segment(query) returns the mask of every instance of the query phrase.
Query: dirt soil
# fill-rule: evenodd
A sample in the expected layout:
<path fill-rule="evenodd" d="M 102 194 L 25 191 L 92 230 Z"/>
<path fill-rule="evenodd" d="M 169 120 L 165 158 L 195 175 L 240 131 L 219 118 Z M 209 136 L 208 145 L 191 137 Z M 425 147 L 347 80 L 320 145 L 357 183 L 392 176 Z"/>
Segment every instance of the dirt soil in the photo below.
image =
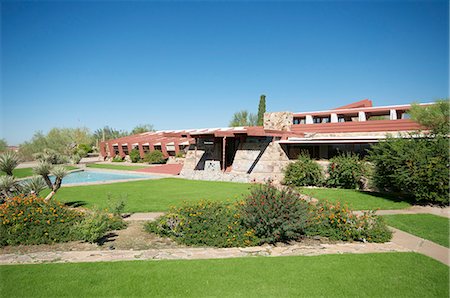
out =
<path fill-rule="evenodd" d="M 8 246 L 0 248 L 0 254 L 7 254 L 18 253 L 20 254 L 38 252 L 59 251 L 85 251 L 114 249 L 123 250 L 141 250 L 152 249 L 175 248 L 180 248 L 185 246 L 177 244 L 172 240 L 168 238 L 163 238 L 149 233 L 144 230 L 144 223 L 147 221 L 129 221 L 126 229 L 122 230 L 111 231 L 103 240 L 101 245 L 88 243 L 79 241 L 75 241 L 64 243 L 33 245 Z"/>

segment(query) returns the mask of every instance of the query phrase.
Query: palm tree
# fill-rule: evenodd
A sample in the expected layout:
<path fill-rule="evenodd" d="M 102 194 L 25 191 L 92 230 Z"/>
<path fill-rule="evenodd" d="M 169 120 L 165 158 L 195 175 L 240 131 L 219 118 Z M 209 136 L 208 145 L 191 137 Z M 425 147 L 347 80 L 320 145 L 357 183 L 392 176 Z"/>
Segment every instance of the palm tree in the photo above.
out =
<path fill-rule="evenodd" d="M 6 172 L 5 173 L 9 176 L 13 176 L 13 170 L 18 166 L 19 162 L 20 161 L 17 153 L 13 151 L 7 151 L 1 154 L 0 155 L 0 171 Z"/>

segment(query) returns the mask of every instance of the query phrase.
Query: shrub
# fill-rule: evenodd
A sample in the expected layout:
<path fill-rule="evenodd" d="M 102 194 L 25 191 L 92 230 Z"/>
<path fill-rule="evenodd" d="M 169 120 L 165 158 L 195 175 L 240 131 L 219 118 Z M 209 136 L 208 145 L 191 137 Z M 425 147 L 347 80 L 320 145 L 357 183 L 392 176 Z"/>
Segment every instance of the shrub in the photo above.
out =
<path fill-rule="evenodd" d="M 0 246 L 26 244 L 24 245 L 41 244 L 48 244 L 58 242 L 65 242 L 75 240 L 84 240 L 92 242 L 96 241 L 104 235 L 107 231 L 124 228 L 126 225 L 122 218 L 108 213 L 104 211 L 86 212 L 86 213 L 68 207 L 54 200 L 45 202 L 44 199 L 33 196 L 25 197 L 21 196 L 12 198 L 0 205 Z"/>
<path fill-rule="evenodd" d="M 79 144 L 75 153 L 76 153 L 82 157 L 86 157 L 88 154 L 93 152 L 93 147 L 91 145 L 87 144 Z"/>
<path fill-rule="evenodd" d="M 158 150 L 153 150 L 155 151 L 147 152 L 144 157 L 144 162 L 146 162 L 152 164 L 160 164 L 165 162 L 165 160 L 164 156 L 162 152 Z"/>
<path fill-rule="evenodd" d="M 180 158 L 184 158 L 185 156 L 185 152 L 184 151 L 180 151 L 176 153 L 175 157 Z"/>
<path fill-rule="evenodd" d="M 30 244 L 43 244 L 76 240 L 76 236 L 73 232 L 72 228 L 74 224 L 81 221 L 84 215 L 80 212 L 69 208 L 53 200 L 46 202 L 42 199 L 34 196 L 26 197 L 15 197 L 0 205 L 0 245 L 7 245 Z"/>
<path fill-rule="evenodd" d="M 289 164 L 285 170 L 284 184 L 288 185 L 299 186 L 320 186 L 323 182 L 323 176 L 320 165 L 310 158 L 307 153 L 302 152 L 294 163 Z"/>
<path fill-rule="evenodd" d="M 327 185 L 334 187 L 352 189 L 356 189 L 360 187 L 361 182 L 364 172 L 364 163 L 359 157 L 359 156 L 353 153 L 347 152 L 330 159 L 329 170 L 329 177 L 327 181 Z"/>
<path fill-rule="evenodd" d="M 298 239 L 303 234 L 308 222 L 310 204 L 305 201 L 300 199 L 298 194 L 296 194 L 290 190 L 285 190 L 279 191 L 273 185 L 269 184 L 259 185 L 253 188 L 250 194 L 242 203 L 240 209 L 242 216 L 242 221 L 246 227 L 254 229 L 256 236 L 260 238 L 262 243 L 274 243 L 280 241 L 286 241 Z"/>
<path fill-rule="evenodd" d="M 238 247 L 249 246 L 257 244 L 258 240 L 252 228 L 246 228 L 241 224 L 240 215 L 235 205 L 227 203 L 204 201 L 187 204 L 178 208 L 174 207 L 165 215 L 161 217 L 154 222 L 150 222 L 146 226 L 147 231 L 170 237 L 177 241 L 187 245 L 202 246 L 229 247 Z"/>
<path fill-rule="evenodd" d="M 132 163 L 136 163 L 140 161 L 141 160 L 140 153 L 138 149 L 134 148 L 135 149 L 132 149 L 129 155 L 130 158 Z"/>
<path fill-rule="evenodd" d="M 124 162 L 123 158 L 121 156 L 117 155 L 113 157 L 112 162 Z"/>
<path fill-rule="evenodd" d="M 356 215 L 346 206 L 341 206 L 339 202 L 335 205 L 326 202 L 316 205 L 313 212 L 313 216 L 305 233 L 309 236 L 313 236 L 317 235 L 334 240 L 341 240 L 346 241 L 355 240 L 373 242 L 386 242 L 390 240 L 393 235 L 386 225 L 381 217 L 375 215 L 373 211 L 365 212 L 361 215 Z"/>
<path fill-rule="evenodd" d="M 384 141 L 372 146 L 369 152 L 369 159 L 374 165 L 374 170 L 373 177 L 375 185 L 382 190 L 387 191 L 401 193 L 413 198 L 417 203 L 431 203 L 435 204 L 448 205 L 449 201 L 449 168 L 450 160 L 449 156 L 448 137 L 437 135 L 434 137 L 412 136 L 409 138 L 388 138 Z"/>

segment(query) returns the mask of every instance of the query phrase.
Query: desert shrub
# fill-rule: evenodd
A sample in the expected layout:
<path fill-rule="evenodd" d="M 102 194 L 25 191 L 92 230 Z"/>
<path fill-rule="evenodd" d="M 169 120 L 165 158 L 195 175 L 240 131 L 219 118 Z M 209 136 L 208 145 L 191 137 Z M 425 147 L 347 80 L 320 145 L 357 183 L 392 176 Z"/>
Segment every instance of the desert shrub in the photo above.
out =
<path fill-rule="evenodd" d="M 290 164 L 286 167 L 285 172 L 284 184 L 288 185 L 299 186 L 320 186 L 323 182 L 323 174 L 320 165 L 310 158 L 307 153 L 301 152 L 298 158 L 295 162 Z"/>
<path fill-rule="evenodd" d="M 435 204 L 448 205 L 449 201 L 449 167 L 450 163 L 448 138 L 445 136 L 437 135 L 433 137 L 413 136 L 406 138 L 388 138 L 384 141 L 372 146 L 369 152 L 369 160 L 373 163 L 374 167 L 373 179 L 376 186 L 382 190 L 399 193 L 403 194 L 412 198 L 419 203 L 431 203 Z"/>
<path fill-rule="evenodd" d="M 358 155 L 353 153 L 347 152 L 330 159 L 329 170 L 329 177 L 327 181 L 327 185 L 334 187 L 352 189 L 356 189 L 360 187 L 361 181 L 364 174 L 364 162 L 360 159 Z"/>
<path fill-rule="evenodd" d="M 69 208 L 56 201 L 52 200 L 46 202 L 42 199 L 34 196 L 22 197 L 21 196 L 12 198 L 0 205 L 0 245 L 7 245 L 30 244 L 43 244 L 76 240 L 76 236 L 73 232 L 73 225 L 81 221 L 84 215 L 80 212 Z"/>
<path fill-rule="evenodd" d="M 314 236 L 318 235 L 324 237 L 334 240 L 338 240 L 349 241 L 353 240 L 373 242 L 386 242 L 390 240 L 393 235 L 381 217 L 377 216 L 371 211 L 365 212 L 361 215 L 356 215 L 346 206 L 341 206 L 339 202 L 334 205 L 327 202 L 317 204 L 314 208 L 313 215 L 306 231 L 307 236 Z"/>
<path fill-rule="evenodd" d="M 121 156 L 117 155 L 113 157 L 112 162 L 124 162 L 123 158 Z"/>
<path fill-rule="evenodd" d="M 176 153 L 175 157 L 180 158 L 184 158 L 185 156 L 185 152 L 184 151 L 180 151 Z"/>
<path fill-rule="evenodd" d="M 289 190 L 277 190 L 271 183 L 259 185 L 254 187 L 249 195 L 245 198 L 240 207 L 240 211 L 243 223 L 247 228 L 255 230 L 256 236 L 260 238 L 262 243 L 274 243 L 280 241 L 286 241 L 298 239 L 303 234 L 308 222 L 310 204 L 305 201 L 300 199 L 299 195 Z"/>
<path fill-rule="evenodd" d="M 76 153 L 82 157 L 86 157 L 88 154 L 93 152 L 93 147 L 91 145 L 87 144 L 79 144 L 75 153 Z"/>
<path fill-rule="evenodd" d="M 153 150 L 155 151 L 147 152 L 145 155 L 143 161 L 152 164 L 161 164 L 165 162 L 165 160 L 164 156 L 162 152 L 158 150 Z"/>
<path fill-rule="evenodd" d="M 27 245 L 38 244 L 47 244 L 59 242 L 64 242 L 76 240 L 84 240 L 92 242 L 96 241 L 104 235 L 107 231 L 124 228 L 126 225 L 122 218 L 109 213 L 105 211 L 82 212 L 66 206 L 54 200 L 46 202 L 42 198 L 38 198 L 34 196 L 21 196 L 12 198 L 0 205 L 0 245 L 16 245 L 23 244 Z"/>
<path fill-rule="evenodd" d="M 170 237 L 181 243 L 188 245 L 201 246 L 230 247 L 239 247 L 255 245 L 259 242 L 252 229 L 244 227 L 241 223 L 240 216 L 238 209 L 234 204 L 217 202 L 202 201 L 194 203 L 188 203 L 180 207 L 172 207 L 168 213 L 155 221 L 151 222 L 146 225 L 146 230 L 160 235 Z"/>
<path fill-rule="evenodd" d="M 67 163 L 69 159 L 68 156 L 61 154 L 58 152 L 54 150 L 46 148 L 42 152 L 38 152 L 34 154 L 33 155 L 34 159 L 38 160 L 39 162 L 53 164 L 62 164 Z"/>
<path fill-rule="evenodd" d="M 138 149 L 134 148 L 135 149 L 132 149 L 129 155 L 129 156 L 131 160 L 131 162 L 136 163 L 140 161 L 141 160 L 140 153 Z"/>

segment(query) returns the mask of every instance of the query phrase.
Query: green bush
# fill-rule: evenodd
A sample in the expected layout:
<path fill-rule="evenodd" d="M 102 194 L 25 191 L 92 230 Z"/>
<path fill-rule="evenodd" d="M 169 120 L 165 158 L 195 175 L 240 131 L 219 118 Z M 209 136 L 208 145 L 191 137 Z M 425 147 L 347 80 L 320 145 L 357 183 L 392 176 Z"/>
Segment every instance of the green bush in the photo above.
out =
<path fill-rule="evenodd" d="M 369 160 L 373 163 L 374 167 L 373 179 L 376 186 L 381 190 L 399 193 L 403 194 L 412 198 L 419 203 L 431 203 L 435 204 L 448 205 L 449 201 L 449 167 L 450 163 L 449 152 L 449 142 L 447 136 L 424 137 L 412 135 L 410 138 L 389 138 L 384 141 L 372 146 L 369 152 Z"/>
<path fill-rule="evenodd" d="M 161 164 L 165 162 L 165 159 L 163 153 L 159 150 L 154 150 L 150 152 L 148 152 L 146 153 L 143 160 L 148 163 L 153 164 Z"/>
<path fill-rule="evenodd" d="M 86 157 L 88 153 L 92 153 L 93 151 L 93 147 L 91 145 L 87 144 L 79 144 L 77 147 L 77 152 L 80 156 L 85 157 Z M 82 154 L 83 153 L 85 154 Z"/>
<path fill-rule="evenodd" d="M 41 244 L 47 244 L 77 240 L 84 240 L 92 242 L 96 241 L 102 237 L 107 231 L 124 228 L 126 225 L 121 217 L 109 214 L 105 211 L 86 212 L 86 213 L 68 207 L 54 200 L 46 202 L 42 198 L 38 198 L 34 196 L 26 197 L 15 197 L 0 205 L 0 246 L 26 244 L 24 245 Z"/>
<path fill-rule="evenodd" d="M 188 203 L 178 208 L 174 207 L 165 215 L 153 222 L 146 224 L 146 230 L 153 233 L 172 238 L 179 242 L 187 245 L 202 246 L 229 247 L 239 247 L 255 245 L 259 242 L 252 228 L 247 229 L 241 224 L 240 215 L 236 206 L 232 204 L 217 202 L 203 201 L 194 203 Z"/>
<path fill-rule="evenodd" d="M 313 216 L 306 230 L 306 235 L 310 236 L 314 236 L 318 235 L 324 237 L 334 240 L 338 240 L 349 241 L 353 240 L 373 242 L 386 242 L 390 240 L 392 236 L 392 232 L 388 228 L 381 217 L 375 215 L 373 211 L 365 212 L 361 215 L 356 215 L 346 206 L 341 206 L 339 202 L 335 205 L 325 202 L 319 204 L 314 207 Z"/>
<path fill-rule="evenodd" d="M 295 162 L 288 165 L 284 172 L 285 172 L 284 184 L 288 185 L 299 186 L 320 186 L 323 182 L 323 174 L 320 165 L 309 157 L 307 153 L 301 152 L 298 158 Z"/>
<path fill-rule="evenodd" d="M 112 162 L 124 162 L 123 158 L 121 156 L 117 155 L 113 157 Z"/>
<path fill-rule="evenodd" d="M 0 245 L 39 244 L 47 244 L 57 242 L 65 242 L 78 239 L 76 235 L 73 231 L 72 227 L 83 219 L 83 213 L 67 207 L 53 200 L 46 202 L 43 199 L 32 196 L 26 197 L 16 197 L 12 198 L 0 205 Z"/>
<path fill-rule="evenodd" d="M 360 188 L 364 171 L 365 166 L 363 161 L 359 157 L 359 156 L 353 153 L 347 152 L 330 159 L 329 170 L 329 177 L 327 181 L 327 185 L 334 187 L 350 189 L 356 189 Z"/>
<path fill-rule="evenodd" d="M 138 149 L 134 148 L 135 149 L 132 149 L 129 155 L 130 158 L 132 163 L 136 163 L 140 161 L 141 160 L 140 153 Z"/>
<path fill-rule="evenodd" d="M 290 190 L 278 190 L 271 183 L 260 185 L 254 187 L 251 192 L 241 205 L 240 211 L 244 225 L 249 229 L 254 229 L 256 236 L 260 238 L 262 243 L 273 243 L 283 241 L 295 240 L 299 238 L 303 235 L 309 219 L 310 204 L 305 201 L 300 199 L 298 194 L 296 194 Z"/>

